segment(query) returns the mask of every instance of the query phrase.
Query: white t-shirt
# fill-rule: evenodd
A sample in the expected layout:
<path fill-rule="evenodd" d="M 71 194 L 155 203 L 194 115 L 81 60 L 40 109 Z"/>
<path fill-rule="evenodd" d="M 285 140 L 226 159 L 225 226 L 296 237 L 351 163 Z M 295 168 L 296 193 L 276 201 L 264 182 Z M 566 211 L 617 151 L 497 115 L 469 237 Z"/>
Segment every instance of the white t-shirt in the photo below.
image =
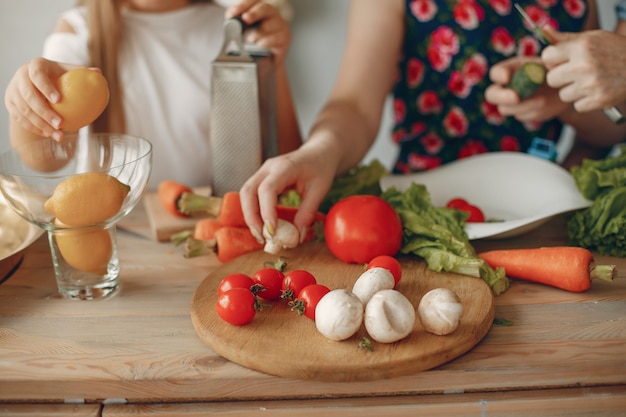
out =
<path fill-rule="evenodd" d="M 211 184 L 209 131 L 211 64 L 221 50 L 223 39 L 224 8 L 211 3 L 192 4 L 177 11 L 162 13 L 146 13 L 127 10 L 123 11 L 124 31 L 119 60 L 119 65 L 125 114 L 128 134 L 144 137 L 153 143 L 153 169 L 149 187 L 154 190 L 161 180 L 172 179 L 191 186 L 202 186 Z M 43 56 L 47 59 L 79 65 L 88 65 L 89 57 L 87 45 L 88 37 L 85 10 L 81 8 L 73 8 L 63 13 L 61 17 L 71 25 L 76 33 L 53 33 L 45 40 Z"/>

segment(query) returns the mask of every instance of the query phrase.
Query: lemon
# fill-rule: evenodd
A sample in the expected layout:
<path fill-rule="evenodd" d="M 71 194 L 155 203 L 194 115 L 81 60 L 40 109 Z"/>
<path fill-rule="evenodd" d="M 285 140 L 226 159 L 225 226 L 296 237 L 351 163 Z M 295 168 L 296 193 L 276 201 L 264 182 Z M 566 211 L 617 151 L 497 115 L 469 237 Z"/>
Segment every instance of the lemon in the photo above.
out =
<path fill-rule="evenodd" d="M 65 230 L 61 229 L 55 231 L 54 235 L 58 249 L 60 254 L 67 264 L 78 270 L 95 274 L 102 275 L 106 274 L 108 264 L 113 252 L 113 245 L 109 232 L 101 227 L 86 229 L 69 229 Z M 62 222 L 55 221 L 56 226 L 62 225 Z"/>
<path fill-rule="evenodd" d="M 107 106 L 109 99 L 109 93 L 108 84 L 105 77 L 98 71 L 82 67 L 65 72 L 55 82 L 56 87 L 60 93 L 60 101 L 51 104 L 52 109 L 60 115 L 63 119 L 62 129 L 65 131 L 77 131 L 82 127 L 90 124 L 97 119 Z"/>
<path fill-rule="evenodd" d="M 56 187 L 52 195 L 44 204 L 44 209 L 64 224 L 75 227 L 88 226 L 104 221 L 116 215 L 120 210 L 124 200 L 130 190 L 130 186 L 124 184 L 115 178 L 107 174 L 94 172 L 75 175 L 60 182 Z"/>

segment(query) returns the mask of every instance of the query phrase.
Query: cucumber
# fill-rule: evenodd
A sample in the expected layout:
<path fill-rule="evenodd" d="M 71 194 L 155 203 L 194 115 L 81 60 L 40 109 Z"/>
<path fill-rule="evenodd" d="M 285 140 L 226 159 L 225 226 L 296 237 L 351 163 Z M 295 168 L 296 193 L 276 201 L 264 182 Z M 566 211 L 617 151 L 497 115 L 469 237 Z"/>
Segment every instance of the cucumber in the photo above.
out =
<path fill-rule="evenodd" d="M 533 62 L 527 62 L 520 67 L 513 75 L 510 82 L 507 87 L 513 89 L 519 96 L 523 100 L 529 97 L 545 82 L 546 70 L 541 64 Z"/>

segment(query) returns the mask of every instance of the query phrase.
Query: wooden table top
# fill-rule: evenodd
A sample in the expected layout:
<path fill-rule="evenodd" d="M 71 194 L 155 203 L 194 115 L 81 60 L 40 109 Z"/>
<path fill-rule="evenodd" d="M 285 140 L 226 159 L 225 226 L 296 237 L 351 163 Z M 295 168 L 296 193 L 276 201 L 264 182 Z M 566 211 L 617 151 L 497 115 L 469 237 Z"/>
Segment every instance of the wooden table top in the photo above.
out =
<path fill-rule="evenodd" d="M 592 409 L 596 415 L 624 415 L 626 411 L 626 259 L 597 256 L 597 262 L 616 264 L 619 270 L 614 283 L 594 282 L 588 293 L 576 294 L 516 280 L 505 294 L 496 298 L 496 318 L 511 320 L 512 326 L 494 326 L 479 344 L 463 356 L 432 370 L 387 380 L 348 383 L 311 381 L 274 377 L 239 366 L 220 357 L 198 339 L 190 319 L 190 300 L 195 289 L 218 264 L 214 257 L 183 259 L 181 250 L 168 243 L 158 243 L 150 239 L 144 210 L 138 206 L 118 233 L 122 287 L 119 294 L 105 301 L 79 302 L 57 298 L 49 248 L 45 235 L 27 250 L 20 268 L 0 286 L 0 416 L 28 414 L 34 409 L 47 410 L 47 415 L 122 416 L 195 416 L 212 410 L 218 415 L 253 415 L 272 408 L 277 416 L 306 411 L 303 415 L 346 416 L 346 406 L 354 413 L 391 416 L 417 411 L 445 417 L 461 410 L 468 415 L 556 415 L 583 415 Z M 558 217 L 536 230 L 518 238 L 473 242 L 478 250 L 565 244 L 564 220 Z"/>

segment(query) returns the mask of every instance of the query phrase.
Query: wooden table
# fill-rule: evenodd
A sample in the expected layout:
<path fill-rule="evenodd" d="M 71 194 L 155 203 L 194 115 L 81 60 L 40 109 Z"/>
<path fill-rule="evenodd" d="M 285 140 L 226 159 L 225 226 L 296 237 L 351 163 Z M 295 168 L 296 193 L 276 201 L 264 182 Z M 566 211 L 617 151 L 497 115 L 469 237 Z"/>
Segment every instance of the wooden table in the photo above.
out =
<path fill-rule="evenodd" d="M 496 317 L 513 321 L 513 326 L 494 326 L 484 340 L 466 354 L 438 368 L 409 376 L 373 382 L 333 383 L 278 378 L 250 370 L 219 357 L 198 339 L 190 322 L 189 305 L 194 290 L 218 263 L 213 257 L 186 259 L 169 243 L 156 243 L 147 237 L 145 216 L 140 206 L 124 223 L 134 232 L 119 231 L 122 291 L 112 299 L 92 302 L 71 301 L 57 298 L 49 250 L 45 236 L 27 250 L 21 268 L 0 287 L 0 416 L 200 416 L 299 415 L 328 417 L 353 415 L 382 416 L 420 415 L 439 416 L 467 415 L 484 416 L 601 416 L 626 415 L 626 260 L 597 256 L 598 262 L 618 264 L 618 275 L 614 283 L 595 282 L 588 293 L 574 294 L 534 284 L 515 281 L 507 293 L 497 298 Z M 527 235 L 507 240 L 474 242 L 478 250 L 503 247 L 531 247 L 565 243 L 563 218 L 557 218 Z"/>

